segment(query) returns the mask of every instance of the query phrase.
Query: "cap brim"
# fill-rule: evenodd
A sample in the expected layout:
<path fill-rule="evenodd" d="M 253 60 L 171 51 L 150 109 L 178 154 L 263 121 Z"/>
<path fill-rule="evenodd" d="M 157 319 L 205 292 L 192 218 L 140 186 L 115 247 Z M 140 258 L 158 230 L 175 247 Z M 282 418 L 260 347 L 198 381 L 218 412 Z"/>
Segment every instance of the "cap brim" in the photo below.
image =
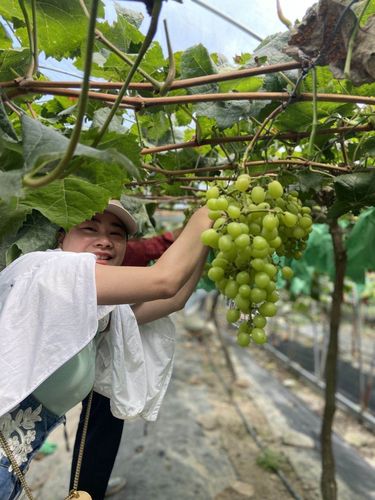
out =
<path fill-rule="evenodd" d="M 110 201 L 105 211 L 109 212 L 116 216 L 124 225 L 128 234 L 132 235 L 136 233 L 138 228 L 136 221 L 126 209 L 111 202 Z"/>

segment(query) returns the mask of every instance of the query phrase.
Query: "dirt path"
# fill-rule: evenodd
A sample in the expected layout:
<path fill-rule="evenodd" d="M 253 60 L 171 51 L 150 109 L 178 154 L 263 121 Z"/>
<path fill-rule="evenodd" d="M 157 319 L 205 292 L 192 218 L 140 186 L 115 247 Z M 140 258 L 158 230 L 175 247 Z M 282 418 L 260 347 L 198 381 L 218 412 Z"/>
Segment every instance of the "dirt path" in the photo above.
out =
<path fill-rule="evenodd" d="M 245 369 L 235 350 L 230 347 L 229 352 L 237 373 L 234 383 L 217 335 L 200 336 L 186 331 L 183 316 L 179 314 L 176 318 L 177 330 L 177 349 L 174 375 L 157 423 L 147 424 L 140 420 L 126 423 L 123 439 L 113 473 L 127 478 L 127 484 L 124 490 L 113 496 L 113 500 L 242 500 L 252 498 L 258 500 L 319 499 L 319 458 L 313 439 L 307 435 L 292 428 L 278 406 L 269 396 L 267 386 L 252 375 L 249 368 Z M 70 454 L 65 451 L 62 430 L 58 429 L 50 439 L 58 444 L 58 452 L 34 464 L 28 476 L 38 500 L 53 500 L 64 497 L 69 474 Z M 343 485 L 340 500 L 354 500 L 375 497 L 370 490 L 368 496 L 355 496 Z M 68 417 L 68 431 L 73 437 L 79 408 L 75 408 Z M 256 355 L 251 362 L 257 372 Z M 291 397 L 284 406 L 294 405 Z M 267 469 L 278 468 L 279 475 Z M 289 377 L 278 372 L 278 377 Z M 261 451 L 259 443 L 267 450 Z"/>

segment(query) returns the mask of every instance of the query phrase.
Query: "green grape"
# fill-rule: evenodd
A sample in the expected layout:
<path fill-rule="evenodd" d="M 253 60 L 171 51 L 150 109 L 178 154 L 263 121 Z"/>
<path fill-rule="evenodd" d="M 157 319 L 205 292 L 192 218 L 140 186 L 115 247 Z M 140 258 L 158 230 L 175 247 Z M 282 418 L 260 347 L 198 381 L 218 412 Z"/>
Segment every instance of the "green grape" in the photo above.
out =
<path fill-rule="evenodd" d="M 287 280 L 289 280 L 293 277 L 294 273 L 292 269 L 288 266 L 283 266 L 281 270 L 283 278 Z"/>
<path fill-rule="evenodd" d="M 270 241 L 269 242 L 270 247 L 276 249 L 280 247 L 282 245 L 282 241 L 280 237 L 278 236 L 276 236 L 275 239 L 274 239 Z"/>
<path fill-rule="evenodd" d="M 257 272 L 255 275 L 254 281 L 257 287 L 261 289 L 266 289 L 270 282 L 270 278 L 267 273 L 263 272 Z"/>
<path fill-rule="evenodd" d="M 218 256 L 211 262 L 211 266 L 222 267 L 220 268 L 226 269 L 228 265 L 229 264 L 227 260 L 221 257 L 218 257 Z"/>
<path fill-rule="evenodd" d="M 286 203 L 285 200 L 281 198 L 277 198 L 275 201 L 277 207 L 281 208 L 283 211 L 286 207 Z"/>
<path fill-rule="evenodd" d="M 277 308 L 275 304 L 270 302 L 265 302 L 259 306 L 259 311 L 262 316 L 268 317 L 271 317 L 275 315 L 277 311 Z"/>
<path fill-rule="evenodd" d="M 255 223 L 256 222 L 251 222 L 248 227 L 249 227 L 249 233 L 255 236 L 259 235 L 261 233 L 261 229 L 260 225 Z"/>
<path fill-rule="evenodd" d="M 222 217 L 219 217 L 219 218 L 215 220 L 213 227 L 215 229 L 221 229 L 224 225 L 226 222 L 226 218 Z"/>
<path fill-rule="evenodd" d="M 221 280 L 224 276 L 224 270 L 222 267 L 218 267 L 214 266 L 215 267 L 211 267 L 208 272 L 208 276 L 212 281 L 217 282 Z"/>
<path fill-rule="evenodd" d="M 255 236 L 253 240 L 253 246 L 255 250 L 261 250 L 268 249 L 268 243 L 266 239 L 261 236 Z"/>
<path fill-rule="evenodd" d="M 267 293 L 272 293 L 275 289 L 276 291 L 276 285 L 275 281 L 270 281 L 270 282 L 266 289 Z"/>
<path fill-rule="evenodd" d="M 245 234 L 241 234 L 236 238 L 234 242 L 237 247 L 242 249 L 246 247 L 250 244 L 250 239 L 249 235 Z"/>
<path fill-rule="evenodd" d="M 228 202 L 226 198 L 222 196 L 220 196 L 220 197 L 216 199 L 216 209 L 219 210 L 226 210 L 228 207 Z"/>
<path fill-rule="evenodd" d="M 234 323 L 238 321 L 240 317 L 240 311 L 237 309 L 229 309 L 226 314 L 226 318 L 229 323 Z"/>
<path fill-rule="evenodd" d="M 277 237 L 279 233 L 277 229 L 276 228 L 270 231 L 263 228 L 261 232 L 261 236 L 265 238 L 268 242 L 272 241 Z"/>
<path fill-rule="evenodd" d="M 251 340 L 251 338 L 249 334 L 242 332 L 237 335 L 237 342 L 239 346 L 243 347 L 247 347 L 249 344 Z"/>
<path fill-rule="evenodd" d="M 219 235 L 215 230 L 211 228 L 204 231 L 201 235 L 201 240 L 204 245 L 209 246 L 213 248 L 217 248 L 219 239 Z"/>
<path fill-rule="evenodd" d="M 258 304 L 266 300 L 267 294 L 267 293 L 264 289 L 256 288 L 252 288 L 250 297 L 252 302 L 256 304 Z"/>
<path fill-rule="evenodd" d="M 305 215 L 301 217 L 298 223 L 303 229 L 309 229 L 312 225 L 312 221 L 311 217 Z"/>
<path fill-rule="evenodd" d="M 259 204 L 263 202 L 264 202 L 266 194 L 264 190 L 261 186 L 255 186 L 251 191 L 251 198 L 254 203 L 258 205 Z"/>
<path fill-rule="evenodd" d="M 250 311 L 250 303 L 248 298 L 244 298 L 244 297 L 238 294 L 235 298 L 234 301 L 238 309 L 240 309 L 241 312 L 248 314 Z"/>
<path fill-rule="evenodd" d="M 274 265 L 270 263 L 265 263 L 263 269 L 264 272 L 271 278 L 273 278 L 277 273 L 277 267 Z"/>
<path fill-rule="evenodd" d="M 212 198 L 208 199 L 206 204 L 209 209 L 212 210 L 218 210 L 218 202 L 217 204 L 218 199 L 216 198 Z"/>
<path fill-rule="evenodd" d="M 268 192 L 271 197 L 275 199 L 276 199 L 280 198 L 283 194 L 284 191 L 282 186 L 280 182 L 275 180 L 273 181 L 271 181 L 268 185 Z"/>
<path fill-rule="evenodd" d="M 251 293 L 251 289 L 249 285 L 247 284 L 242 284 L 244 285 L 240 285 L 239 290 L 239 295 L 244 298 L 248 299 L 250 297 Z"/>
<path fill-rule="evenodd" d="M 219 249 L 224 252 L 227 252 L 234 248 L 234 243 L 230 235 L 223 235 L 219 237 L 218 244 Z M 232 259 L 227 259 L 230 260 Z"/>
<path fill-rule="evenodd" d="M 245 192 L 248 188 L 250 184 L 251 180 L 250 176 L 246 174 L 243 174 L 239 176 L 235 182 L 235 187 L 238 191 L 243 192 Z"/>
<path fill-rule="evenodd" d="M 290 228 L 295 226 L 297 222 L 298 219 L 296 215 L 287 211 L 285 212 L 284 213 L 282 219 L 285 225 L 286 226 Z"/>
<path fill-rule="evenodd" d="M 271 214 L 267 214 L 263 219 L 262 224 L 264 229 L 265 229 L 268 231 L 272 231 L 278 227 L 279 223 L 279 222 L 278 218 Z"/>
<path fill-rule="evenodd" d="M 270 247 L 269 247 L 262 250 L 253 249 L 252 251 L 252 255 L 254 258 L 258 258 L 263 259 L 269 255 L 269 251 Z"/>
<path fill-rule="evenodd" d="M 206 199 L 218 198 L 219 196 L 219 191 L 218 187 L 214 186 L 214 187 L 209 188 L 206 193 Z"/>
<path fill-rule="evenodd" d="M 237 283 L 240 285 L 249 284 L 250 282 L 250 277 L 249 273 L 245 271 L 240 271 L 242 272 L 237 273 L 236 278 Z"/>
<path fill-rule="evenodd" d="M 265 266 L 265 262 L 263 259 L 259 258 L 254 258 L 256 259 L 251 260 L 251 266 L 257 271 L 263 271 Z"/>
<path fill-rule="evenodd" d="M 227 251 L 223 251 L 223 257 L 230 262 L 234 261 L 236 259 L 237 253 L 235 245 L 233 244 L 231 248 Z"/>
<path fill-rule="evenodd" d="M 249 227 L 246 223 L 242 222 L 240 224 L 242 234 L 249 234 L 250 232 Z"/>
<path fill-rule="evenodd" d="M 246 321 L 245 321 L 241 323 L 238 329 L 238 333 L 245 333 L 249 334 L 251 330 L 249 323 Z"/>
<path fill-rule="evenodd" d="M 279 298 L 280 298 L 278 292 L 274 291 L 267 295 L 267 301 L 270 302 L 274 303 L 278 302 Z"/>
<path fill-rule="evenodd" d="M 299 213 L 299 207 L 294 203 L 291 202 L 287 204 L 287 210 L 291 213 L 295 215 L 298 215 Z"/>
<path fill-rule="evenodd" d="M 251 331 L 251 337 L 255 343 L 259 345 L 263 344 L 267 342 L 267 337 L 263 329 L 261 328 L 253 328 Z"/>
<path fill-rule="evenodd" d="M 241 213 L 241 212 L 240 208 L 234 205 L 229 205 L 227 209 L 227 212 L 229 216 L 233 219 L 237 219 L 240 217 Z"/>
<path fill-rule="evenodd" d="M 238 236 L 242 234 L 241 224 L 237 222 L 230 222 L 227 226 L 227 233 L 234 239 L 238 237 Z"/>
<path fill-rule="evenodd" d="M 246 246 L 248 247 L 238 249 L 238 252 L 241 257 L 242 258 L 246 260 L 247 262 L 250 261 L 250 260 L 252 256 L 252 252 L 250 246 Z"/>
<path fill-rule="evenodd" d="M 216 220 L 222 217 L 220 216 L 222 215 L 220 211 L 212 211 L 210 210 L 208 214 L 208 217 L 212 220 Z"/>
<path fill-rule="evenodd" d="M 302 210 L 302 214 L 311 214 L 311 208 L 306 206 L 303 206 L 301 212 Z"/>
<path fill-rule="evenodd" d="M 217 287 L 219 291 L 223 294 L 225 294 L 225 289 L 227 284 L 229 280 L 228 278 L 223 278 L 217 283 Z"/>
<path fill-rule="evenodd" d="M 306 234 L 305 230 L 301 227 L 300 226 L 296 226 L 293 230 L 293 237 L 297 239 L 302 239 Z"/>
<path fill-rule="evenodd" d="M 254 327 L 259 328 L 263 328 L 266 326 L 267 322 L 266 318 L 260 315 L 255 315 L 253 319 L 253 323 Z"/>
<path fill-rule="evenodd" d="M 229 279 L 225 287 L 225 289 L 224 294 L 229 298 L 234 299 L 237 295 L 239 286 L 238 285 L 233 279 Z"/>

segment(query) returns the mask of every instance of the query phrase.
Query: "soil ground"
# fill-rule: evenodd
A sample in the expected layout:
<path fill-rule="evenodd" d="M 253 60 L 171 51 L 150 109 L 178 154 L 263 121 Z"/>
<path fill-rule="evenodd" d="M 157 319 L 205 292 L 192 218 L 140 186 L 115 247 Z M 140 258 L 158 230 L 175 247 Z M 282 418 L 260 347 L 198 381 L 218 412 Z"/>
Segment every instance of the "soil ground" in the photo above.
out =
<path fill-rule="evenodd" d="M 319 465 L 314 443 L 306 436 L 287 428 L 288 424 L 279 415 L 277 406 L 267 397 L 267 386 L 263 388 L 242 369 L 240 361 L 231 347 L 224 351 L 218 337 L 207 329 L 203 332 L 189 325 L 189 333 L 183 314 L 176 316 L 177 334 L 177 348 L 174 375 L 157 422 L 146 424 L 140 420 L 126 423 L 119 455 L 113 475 L 127 477 L 127 483 L 124 490 L 111 497 L 115 500 L 238 500 L 252 498 L 259 500 L 319 499 Z M 66 496 L 70 463 L 70 452 L 66 451 L 62 429 L 58 428 L 49 439 L 58 445 L 57 452 L 33 463 L 27 477 L 37 500 L 55 500 Z M 304 386 L 260 349 L 253 349 L 254 369 L 258 363 L 290 390 L 297 391 L 300 398 L 318 413 L 322 408 L 321 397 Z M 352 430 L 352 442 L 373 466 L 374 456 L 371 450 L 375 437 L 339 411 L 336 418 L 336 430 L 344 437 Z M 364 496 L 358 496 L 340 483 L 340 500 L 375 499 L 375 489 Z M 79 410 L 77 406 L 68 415 L 68 433 L 72 444 Z M 235 379 L 230 368 L 231 364 L 236 368 Z M 358 433 L 358 441 L 353 438 Z"/>

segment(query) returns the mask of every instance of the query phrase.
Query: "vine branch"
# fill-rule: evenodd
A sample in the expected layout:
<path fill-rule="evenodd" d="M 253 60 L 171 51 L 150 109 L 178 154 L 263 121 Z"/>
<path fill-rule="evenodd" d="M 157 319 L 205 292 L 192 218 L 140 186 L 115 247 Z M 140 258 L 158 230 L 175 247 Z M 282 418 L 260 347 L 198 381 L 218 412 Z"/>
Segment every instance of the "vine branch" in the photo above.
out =
<path fill-rule="evenodd" d="M 25 79 L 32 79 L 33 75 L 37 70 L 38 66 L 37 32 L 36 11 L 36 0 L 31 0 L 32 20 L 31 24 L 29 16 L 24 0 L 18 0 L 19 5 L 23 14 L 28 36 L 29 43 L 30 49 L 30 63 L 25 75 Z"/>
<path fill-rule="evenodd" d="M 103 137 L 110 123 L 123 100 L 123 98 L 134 75 L 137 69 L 150 45 L 156 32 L 157 26 L 162 4 L 162 0 L 154 0 L 150 24 L 149 28 L 141 47 L 123 85 L 101 129 L 93 142 L 92 146 L 96 147 Z"/>
<path fill-rule="evenodd" d="M 88 101 L 88 84 L 90 76 L 92 63 L 92 56 L 95 37 L 95 27 L 99 0 L 93 0 L 91 8 L 88 30 L 84 69 L 84 74 L 82 82 L 82 88 L 79 102 L 76 122 L 66 151 L 63 157 L 58 164 L 52 171 L 41 177 L 33 177 L 39 170 L 39 168 L 35 169 L 30 173 L 26 174 L 22 180 L 25 186 L 34 188 L 44 186 L 61 176 L 72 158 L 79 140 L 80 135 Z"/>

